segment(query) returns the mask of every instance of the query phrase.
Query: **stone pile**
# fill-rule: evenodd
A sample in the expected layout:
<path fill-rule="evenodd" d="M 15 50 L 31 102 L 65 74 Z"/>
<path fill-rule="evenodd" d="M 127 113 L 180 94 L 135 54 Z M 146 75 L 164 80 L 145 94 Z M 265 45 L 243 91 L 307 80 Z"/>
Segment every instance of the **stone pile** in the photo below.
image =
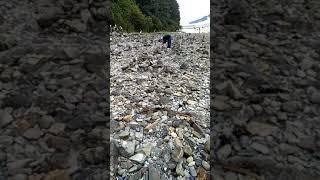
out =
<path fill-rule="evenodd" d="M 52 180 L 109 179 L 108 162 L 109 145 L 107 143 L 109 138 L 108 115 L 108 102 L 105 98 L 109 92 L 106 85 L 104 69 L 106 60 L 105 52 L 106 47 L 107 1 L 100 0 L 92 1 L 58 0 L 12 0 L 0 2 L 0 138 L 0 179 L 11 180 Z"/>
<path fill-rule="evenodd" d="M 283 180 L 292 179 L 320 179 L 320 160 L 319 156 L 320 140 L 320 108 L 319 99 L 320 95 L 319 60 L 320 25 L 319 21 L 320 7 L 319 1 L 312 0 L 280 1 L 273 0 L 269 1 L 258 1 L 233 0 L 229 1 L 211 1 L 212 33 L 211 56 L 214 68 L 212 72 L 212 120 L 212 149 L 211 158 L 214 166 L 211 174 L 213 179 L 229 180 L 258 179 L 279 179 Z"/>
<path fill-rule="evenodd" d="M 110 140 L 112 145 L 111 152 L 111 177 L 121 179 L 147 179 L 151 180 L 162 179 L 205 179 L 210 169 L 209 160 L 210 135 L 209 120 L 209 34 L 173 34 L 173 48 L 169 49 L 158 41 L 164 34 L 121 34 L 113 32 L 111 36 L 111 105 Z"/>

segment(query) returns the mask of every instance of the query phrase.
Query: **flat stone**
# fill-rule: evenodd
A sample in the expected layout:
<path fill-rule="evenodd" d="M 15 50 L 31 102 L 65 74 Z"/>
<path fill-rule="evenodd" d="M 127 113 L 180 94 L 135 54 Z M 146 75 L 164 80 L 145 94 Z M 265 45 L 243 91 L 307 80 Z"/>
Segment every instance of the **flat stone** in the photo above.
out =
<path fill-rule="evenodd" d="M 226 91 L 229 96 L 235 99 L 239 99 L 243 97 L 243 96 L 235 85 L 230 81 L 229 81 L 226 86 Z"/>
<path fill-rule="evenodd" d="M 8 171 L 12 171 L 23 168 L 26 168 L 29 163 L 32 162 L 32 159 L 21 159 L 23 160 L 18 160 L 11 162 L 7 163 Z"/>
<path fill-rule="evenodd" d="M 55 120 L 51 117 L 53 116 L 45 116 L 47 115 L 43 116 L 37 120 L 39 125 L 41 128 L 45 128 L 45 129 L 49 128 L 54 121 Z"/>
<path fill-rule="evenodd" d="M 187 161 L 188 163 L 193 162 L 193 157 L 191 156 L 187 158 Z"/>
<path fill-rule="evenodd" d="M 141 164 L 144 163 L 144 162 L 146 158 L 146 157 L 143 153 L 140 153 L 136 154 L 133 156 L 129 158 L 129 159 L 139 163 Z"/>
<path fill-rule="evenodd" d="M 315 92 L 311 94 L 310 98 L 309 98 L 311 102 L 316 104 L 320 104 L 320 92 Z"/>
<path fill-rule="evenodd" d="M 48 131 L 53 134 L 56 135 L 58 135 L 64 132 L 66 125 L 63 123 L 56 123 L 52 125 Z"/>
<path fill-rule="evenodd" d="M 219 111 L 224 111 L 229 109 L 231 107 L 223 101 L 221 100 L 214 100 L 213 103 L 213 108 Z"/>
<path fill-rule="evenodd" d="M 226 180 L 238 180 L 237 175 L 236 174 L 231 172 L 227 172 L 224 178 Z"/>
<path fill-rule="evenodd" d="M 293 113 L 298 112 L 301 107 L 301 103 L 300 103 L 296 101 L 289 101 L 282 104 L 282 110 L 286 112 Z"/>
<path fill-rule="evenodd" d="M 43 133 L 37 125 L 36 127 L 28 129 L 28 131 L 27 129 L 23 135 L 25 137 L 28 139 L 33 140 L 39 139 L 43 134 Z"/>
<path fill-rule="evenodd" d="M 222 147 L 217 151 L 217 155 L 219 159 L 224 160 L 231 154 L 232 150 L 231 145 L 227 144 L 228 145 L 225 145 Z"/>
<path fill-rule="evenodd" d="M 6 147 L 10 146 L 13 142 L 13 137 L 5 135 L 1 135 L 3 136 L 0 136 L 0 144 Z"/>
<path fill-rule="evenodd" d="M 44 179 L 45 180 L 71 180 L 71 178 L 69 174 L 68 175 L 67 171 L 63 170 L 53 170 L 55 171 L 50 171 L 46 176 Z"/>
<path fill-rule="evenodd" d="M 202 161 L 202 163 L 201 163 L 205 170 L 208 170 L 206 171 L 210 170 L 210 164 L 206 161 Z"/>
<path fill-rule="evenodd" d="M 273 134 L 277 129 L 278 128 L 274 126 L 269 124 L 258 122 L 251 121 L 246 127 L 247 131 L 249 131 L 251 134 L 256 135 L 263 136 L 267 136 Z"/>
<path fill-rule="evenodd" d="M 121 139 L 125 139 L 129 137 L 130 134 L 129 131 L 124 131 L 120 132 L 119 136 Z"/>
<path fill-rule="evenodd" d="M 8 180 L 28 180 L 28 176 L 25 174 L 17 174 L 15 175 Z"/>
<path fill-rule="evenodd" d="M 123 156 L 127 157 L 133 155 L 135 151 L 135 144 L 136 146 L 135 142 L 131 141 L 124 141 L 121 143 L 121 147 L 120 152 Z"/>
<path fill-rule="evenodd" d="M 184 170 L 182 166 L 182 162 L 178 163 L 178 165 L 176 167 L 176 173 L 181 176 L 184 176 Z"/>
<path fill-rule="evenodd" d="M 177 162 L 179 162 L 183 156 L 184 152 L 182 147 L 178 146 L 176 146 L 173 151 L 172 154 L 172 158 Z"/>
<path fill-rule="evenodd" d="M 191 176 L 196 177 L 197 175 L 196 168 L 195 170 L 194 166 L 193 166 L 189 168 L 190 174 Z"/>
<path fill-rule="evenodd" d="M 12 116 L 11 115 L 8 110 L 9 109 L 3 109 L 1 110 L 0 111 L 0 128 L 2 128 L 7 125 L 11 123 L 13 120 Z"/>
<path fill-rule="evenodd" d="M 263 145 L 255 142 L 251 144 L 251 147 L 255 150 L 261 153 L 265 154 L 269 154 L 270 151 L 268 147 L 264 145 Z"/>

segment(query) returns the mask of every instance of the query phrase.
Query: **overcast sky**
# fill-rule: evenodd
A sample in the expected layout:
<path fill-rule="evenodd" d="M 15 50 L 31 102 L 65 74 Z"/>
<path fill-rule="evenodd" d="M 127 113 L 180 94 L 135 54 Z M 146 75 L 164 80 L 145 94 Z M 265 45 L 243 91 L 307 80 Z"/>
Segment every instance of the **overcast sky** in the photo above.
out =
<path fill-rule="evenodd" d="M 194 20 L 196 20 L 202 17 L 210 14 L 210 0 L 177 0 L 178 4 L 179 4 L 180 14 L 181 19 L 180 22 L 181 25 L 185 25 Z"/>

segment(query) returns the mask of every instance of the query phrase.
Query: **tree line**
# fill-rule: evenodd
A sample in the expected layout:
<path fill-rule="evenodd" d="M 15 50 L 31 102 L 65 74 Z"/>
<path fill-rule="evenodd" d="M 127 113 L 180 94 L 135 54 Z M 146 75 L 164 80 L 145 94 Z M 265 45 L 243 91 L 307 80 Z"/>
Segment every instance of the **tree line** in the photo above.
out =
<path fill-rule="evenodd" d="M 164 31 L 175 31 L 180 29 L 180 17 L 179 6 L 176 0 L 112 0 L 111 8 L 112 12 L 112 25 L 121 26 L 125 31 L 130 32 L 136 32 L 141 31 L 145 32 Z"/>

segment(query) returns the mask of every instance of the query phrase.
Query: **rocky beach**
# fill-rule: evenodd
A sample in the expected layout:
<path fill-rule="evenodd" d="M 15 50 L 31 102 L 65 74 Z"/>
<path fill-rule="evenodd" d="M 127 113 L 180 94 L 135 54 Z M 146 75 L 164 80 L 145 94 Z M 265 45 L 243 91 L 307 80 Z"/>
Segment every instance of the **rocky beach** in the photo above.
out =
<path fill-rule="evenodd" d="M 159 33 L 143 34 L 125 34 L 113 32 L 111 36 L 111 79 L 111 120 L 110 124 L 111 158 L 111 177 L 122 179 L 160 179 L 194 179 L 207 176 L 210 168 L 209 161 L 210 136 L 209 97 L 209 73 L 210 69 L 209 54 L 209 34 L 193 34 L 179 33 L 173 34 L 173 49 L 167 49 L 164 44 L 157 42 L 164 35 Z"/>

